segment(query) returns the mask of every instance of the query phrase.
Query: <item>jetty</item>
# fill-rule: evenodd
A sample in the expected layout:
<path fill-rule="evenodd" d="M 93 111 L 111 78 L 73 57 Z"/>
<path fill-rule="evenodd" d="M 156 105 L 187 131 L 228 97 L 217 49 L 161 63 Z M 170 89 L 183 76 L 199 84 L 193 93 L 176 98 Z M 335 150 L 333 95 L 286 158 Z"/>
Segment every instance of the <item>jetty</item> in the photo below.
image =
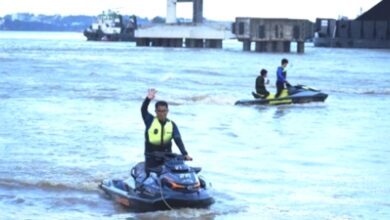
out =
<path fill-rule="evenodd" d="M 305 41 L 312 38 L 313 34 L 313 24 L 309 20 L 299 19 L 287 19 L 261 18 L 237 17 L 232 26 L 232 31 L 236 36 L 239 41 L 243 43 L 243 51 L 251 51 L 252 43 L 254 43 L 256 52 L 291 52 L 291 42 L 297 42 L 297 53 L 304 53 L 304 45 Z"/>
<path fill-rule="evenodd" d="M 224 39 L 232 38 L 234 37 L 229 31 L 222 27 L 215 27 L 204 23 L 203 12 L 203 0 L 167 0 L 167 15 L 165 24 L 152 26 L 153 27 L 140 28 L 135 31 L 136 45 L 138 46 L 161 47 L 177 47 L 200 48 L 222 48 Z M 177 3 L 181 3 L 184 2 L 189 2 L 193 4 L 193 14 L 191 22 L 182 24 L 177 22 L 176 13 L 176 7 Z"/>

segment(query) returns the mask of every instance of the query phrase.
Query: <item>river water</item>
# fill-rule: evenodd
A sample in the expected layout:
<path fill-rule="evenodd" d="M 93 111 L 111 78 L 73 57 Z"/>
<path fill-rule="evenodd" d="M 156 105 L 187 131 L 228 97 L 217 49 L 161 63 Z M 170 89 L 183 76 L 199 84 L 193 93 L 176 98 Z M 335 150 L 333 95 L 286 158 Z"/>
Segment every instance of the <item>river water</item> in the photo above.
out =
<path fill-rule="evenodd" d="M 390 106 L 390 50 L 342 49 L 316 48 L 310 44 L 306 45 L 305 54 L 291 54 L 243 52 L 240 43 L 233 40 L 224 42 L 224 49 L 151 48 L 137 47 L 132 43 L 87 42 L 81 33 L 0 32 L 0 201 L 1 219 L 244 219 L 390 219 Z M 149 87 L 157 88 L 157 99 L 169 101 L 170 107 L 169 117 L 178 125 L 187 150 L 195 160 L 189 164 L 204 168 L 201 173 L 211 185 L 211 192 L 217 202 L 208 209 L 185 209 L 144 213 L 132 213 L 108 199 L 97 189 L 101 179 L 128 177 L 130 168 L 143 158 L 144 127 L 140 112 L 140 107 Z M 290 60 L 288 78 L 291 84 L 302 84 L 315 87 L 330 95 L 324 103 L 315 103 L 266 107 L 234 106 L 236 100 L 250 98 L 260 68 L 268 68 L 270 81 L 269 91 L 275 92 L 275 70 L 284 56 Z M 152 104 L 149 112 L 154 111 Z"/>

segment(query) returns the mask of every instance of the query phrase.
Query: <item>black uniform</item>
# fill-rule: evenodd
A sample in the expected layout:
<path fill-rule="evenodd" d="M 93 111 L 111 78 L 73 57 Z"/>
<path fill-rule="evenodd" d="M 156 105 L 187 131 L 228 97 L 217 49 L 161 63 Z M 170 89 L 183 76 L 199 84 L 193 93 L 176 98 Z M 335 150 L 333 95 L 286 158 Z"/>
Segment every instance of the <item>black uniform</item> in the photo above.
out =
<path fill-rule="evenodd" d="M 265 86 L 265 78 L 261 76 L 258 76 L 256 79 L 256 83 L 255 87 L 256 89 L 256 93 L 264 96 L 265 99 L 270 93 L 267 90 Z"/>

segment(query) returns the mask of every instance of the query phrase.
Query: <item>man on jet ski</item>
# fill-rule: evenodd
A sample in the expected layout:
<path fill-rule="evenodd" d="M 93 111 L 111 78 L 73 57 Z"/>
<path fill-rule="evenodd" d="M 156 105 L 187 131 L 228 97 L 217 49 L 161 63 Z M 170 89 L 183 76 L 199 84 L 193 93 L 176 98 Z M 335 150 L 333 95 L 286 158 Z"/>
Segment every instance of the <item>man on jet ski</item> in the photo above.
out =
<path fill-rule="evenodd" d="M 290 86 L 290 85 L 287 80 L 287 72 L 286 68 L 288 64 L 288 60 L 284 58 L 284 59 L 281 60 L 281 67 L 280 65 L 277 69 L 277 79 L 276 84 L 277 92 L 275 96 L 275 98 L 278 98 L 281 94 L 286 84 L 286 86 Z"/>
<path fill-rule="evenodd" d="M 193 160 L 188 154 L 185 148 L 179 132 L 178 128 L 175 123 L 167 118 L 168 110 L 168 103 L 164 101 L 157 101 L 155 104 L 155 108 L 156 116 L 154 116 L 148 112 L 148 108 L 150 101 L 154 99 L 157 92 L 155 89 L 149 89 L 147 96 L 144 101 L 141 108 L 142 117 L 144 121 L 146 127 L 145 132 L 145 170 L 148 175 L 151 168 L 157 167 L 161 165 L 163 161 L 156 161 L 158 160 L 149 154 L 156 151 L 163 152 L 172 152 L 172 140 L 173 138 L 180 151 L 182 155 L 184 155 L 186 160 Z"/>
<path fill-rule="evenodd" d="M 267 90 L 265 86 L 265 85 L 269 83 L 269 80 L 267 78 L 267 70 L 263 69 L 260 71 L 260 75 L 256 78 L 256 85 L 255 83 L 256 92 L 257 94 L 263 96 L 261 97 L 265 98 L 270 94 Z"/>

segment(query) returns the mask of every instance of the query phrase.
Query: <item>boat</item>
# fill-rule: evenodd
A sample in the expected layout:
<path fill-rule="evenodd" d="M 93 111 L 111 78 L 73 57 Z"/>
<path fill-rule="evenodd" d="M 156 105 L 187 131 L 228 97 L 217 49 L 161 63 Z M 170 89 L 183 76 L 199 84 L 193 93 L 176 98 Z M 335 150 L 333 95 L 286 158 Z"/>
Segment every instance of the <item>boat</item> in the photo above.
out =
<path fill-rule="evenodd" d="M 137 28 L 137 20 L 135 15 L 131 16 L 127 18 L 114 11 L 109 10 L 106 12 L 104 12 L 98 15 L 96 22 L 92 24 L 86 29 L 85 29 L 83 33 L 85 37 L 86 37 L 88 41 L 135 41 L 134 33 Z"/>
<path fill-rule="evenodd" d="M 254 99 L 246 99 L 238 100 L 234 105 L 272 105 L 291 104 L 300 103 L 319 102 L 323 102 L 328 98 L 328 94 L 324 93 L 317 89 L 308 86 L 302 85 L 297 85 L 293 86 L 289 86 L 283 90 L 280 96 L 276 99 L 274 94 L 271 94 L 265 98 L 262 96 L 254 92 L 252 92 Z"/>
<path fill-rule="evenodd" d="M 154 152 L 152 156 L 163 163 L 163 165 L 150 170 L 150 175 L 146 175 L 144 162 L 140 162 L 131 169 L 131 177 L 123 180 L 119 179 L 109 179 L 103 180 L 99 186 L 108 196 L 120 204 L 136 212 L 141 212 L 182 208 L 207 208 L 215 202 L 210 193 L 205 180 L 197 175 L 201 171 L 201 167 L 191 167 L 184 163 L 184 156 L 173 153 L 161 152 Z"/>

